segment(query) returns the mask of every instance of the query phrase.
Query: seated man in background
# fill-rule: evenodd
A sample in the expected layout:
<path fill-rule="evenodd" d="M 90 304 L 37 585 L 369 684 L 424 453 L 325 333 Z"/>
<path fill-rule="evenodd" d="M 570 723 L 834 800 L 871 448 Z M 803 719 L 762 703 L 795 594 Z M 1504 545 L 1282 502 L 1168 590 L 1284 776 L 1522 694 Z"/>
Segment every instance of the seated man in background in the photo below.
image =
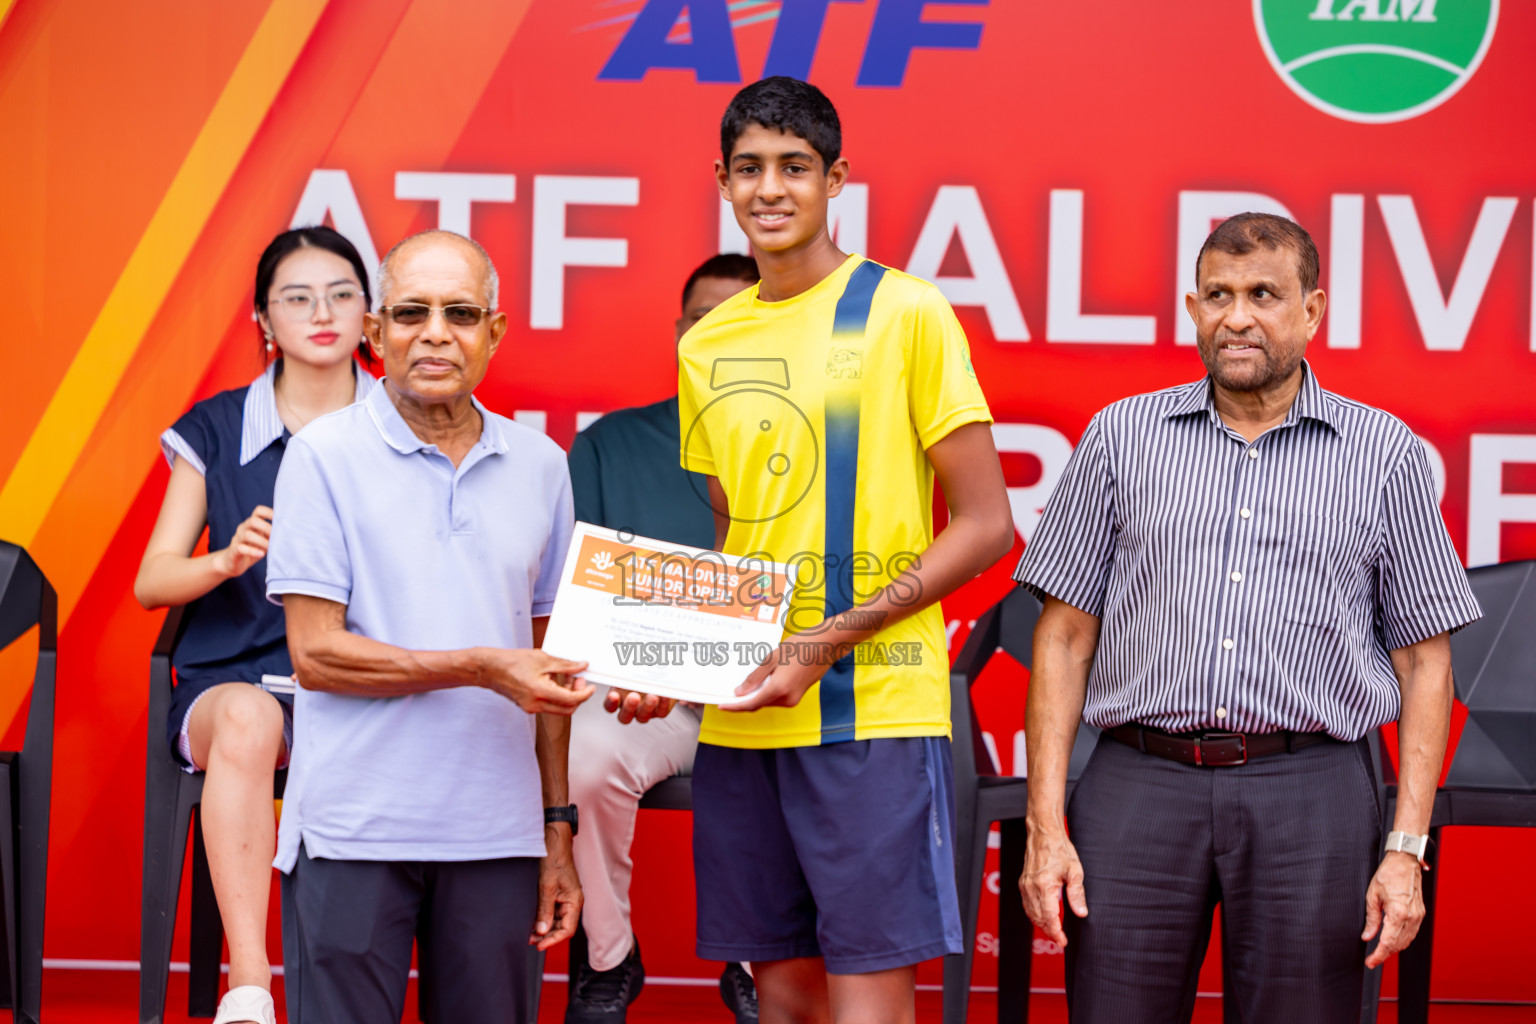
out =
<path fill-rule="evenodd" d="M 672 703 L 612 689 L 603 702 L 589 701 L 572 722 L 570 793 L 581 814 L 581 835 L 574 845 L 575 862 L 585 890 L 584 929 L 588 939 L 589 961 L 576 969 L 566 1024 L 604 1024 L 625 1021 L 627 1008 L 643 989 L 644 969 L 631 927 L 629 893 L 633 864 L 630 853 L 640 798 L 649 788 L 676 774 L 690 774 L 700 726 L 700 709 L 685 704 L 672 711 Z M 680 433 L 676 394 L 661 402 L 608 414 L 575 437 L 569 456 L 576 520 L 697 548 L 712 548 L 715 528 L 703 478 L 682 469 L 678 460 Z M 758 281 L 756 263 L 748 256 L 719 253 L 692 272 L 683 289 L 682 314 L 675 322 L 675 341 L 720 302 Z M 740 1024 L 757 1021 L 755 989 L 751 978 L 739 963 L 731 963 L 720 978 L 722 996 Z M 634 721 L 648 723 L 644 729 L 627 726 Z"/>
<path fill-rule="evenodd" d="M 586 666 L 538 652 L 573 526 L 568 473 L 559 448 L 542 435 L 489 411 L 472 397 L 505 331 L 494 266 L 478 244 L 454 233 L 432 230 L 397 244 L 380 267 L 381 308 L 364 319 L 369 342 L 384 362 L 385 379 L 366 400 L 313 422 L 292 438 L 276 483 L 266 594 L 284 605 L 289 646 L 298 680 L 293 751 L 279 838 L 288 1019 L 295 1024 L 375 1024 L 402 1019 L 414 942 L 419 946 L 424 1016 L 440 1024 L 502 1024 L 528 1021 L 530 947 L 546 948 L 573 932 L 582 896 L 572 863 L 566 768 L 570 714 L 593 690 L 567 678 Z"/>

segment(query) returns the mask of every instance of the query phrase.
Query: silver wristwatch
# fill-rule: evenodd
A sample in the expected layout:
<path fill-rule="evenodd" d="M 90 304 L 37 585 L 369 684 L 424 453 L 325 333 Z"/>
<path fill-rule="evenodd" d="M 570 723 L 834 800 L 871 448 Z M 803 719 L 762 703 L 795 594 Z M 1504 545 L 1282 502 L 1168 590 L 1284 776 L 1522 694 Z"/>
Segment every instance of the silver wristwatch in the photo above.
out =
<path fill-rule="evenodd" d="M 1430 839 L 1429 835 L 1415 835 L 1401 831 L 1390 831 L 1386 839 L 1385 848 L 1387 852 L 1401 852 L 1408 853 L 1414 856 L 1426 871 L 1429 867 L 1426 860 Z"/>

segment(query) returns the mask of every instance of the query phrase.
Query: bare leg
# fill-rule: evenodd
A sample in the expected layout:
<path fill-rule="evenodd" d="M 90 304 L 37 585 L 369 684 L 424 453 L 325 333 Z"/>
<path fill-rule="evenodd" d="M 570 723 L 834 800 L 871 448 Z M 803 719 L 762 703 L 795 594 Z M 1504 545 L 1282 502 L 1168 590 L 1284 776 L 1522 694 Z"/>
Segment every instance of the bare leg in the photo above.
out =
<path fill-rule="evenodd" d="M 865 974 L 828 976 L 827 982 L 833 1021 L 837 1024 L 915 1024 L 915 965 Z"/>
<path fill-rule="evenodd" d="M 266 949 L 267 918 L 276 832 L 272 800 L 273 771 L 285 754 L 282 708 L 274 697 L 249 683 L 235 682 L 212 687 L 195 705 L 188 730 L 193 763 L 206 769 L 201 816 L 212 881 L 230 950 L 230 988 L 250 984 L 271 990 L 271 970 Z"/>
<path fill-rule="evenodd" d="M 831 1024 L 832 1020 L 828 997 L 828 979 L 822 959 L 818 957 L 752 963 L 752 974 L 758 990 L 760 1024 Z"/>

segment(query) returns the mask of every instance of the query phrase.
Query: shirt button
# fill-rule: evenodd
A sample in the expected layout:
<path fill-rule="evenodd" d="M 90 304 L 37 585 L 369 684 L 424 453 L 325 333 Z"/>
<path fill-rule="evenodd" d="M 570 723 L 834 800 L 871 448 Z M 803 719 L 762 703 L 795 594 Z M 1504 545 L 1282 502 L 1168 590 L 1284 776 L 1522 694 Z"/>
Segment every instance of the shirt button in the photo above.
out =
<path fill-rule="evenodd" d="M 1250 508 L 1242 508 L 1239 513 L 1243 519 L 1250 519 L 1252 514 Z"/>
<path fill-rule="evenodd" d="M 1256 460 L 1260 456 L 1256 449 L 1249 449 L 1247 454 L 1250 459 Z"/>
<path fill-rule="evenodd" d="M 1222 640 L 1222 647 L 1226 650 L 1232 650 L 1234 647 L 1234 642 L 1230 637 Z"/>
<path fill-rule="evenodd" d="M 1231 582 L 1237 583 L 1242 581 L 1242 576 L 1241 572 L 1235 571 L 1230 574 Z"/>
<path fill-rule="evenodd" d="M 1224 707 L 1218 707 L 1215 713 L 1217 718 L 1224 720 L 1227 716 L 1227 709 Z"/>

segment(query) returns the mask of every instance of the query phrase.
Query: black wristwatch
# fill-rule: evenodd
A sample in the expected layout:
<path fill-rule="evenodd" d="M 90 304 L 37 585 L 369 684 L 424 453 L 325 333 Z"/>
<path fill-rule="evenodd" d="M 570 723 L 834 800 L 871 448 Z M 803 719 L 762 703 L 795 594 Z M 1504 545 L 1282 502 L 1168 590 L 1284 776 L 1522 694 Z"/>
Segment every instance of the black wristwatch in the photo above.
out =
<path fill-rule="evenodd" d="M 573 838 L 578 833 L 578 810 L 576 804 L 564 805 L 566 806 L 547 807 L 544 811 L 544 820 L 546 824 L 565 822 L 570 824 Z"/>

